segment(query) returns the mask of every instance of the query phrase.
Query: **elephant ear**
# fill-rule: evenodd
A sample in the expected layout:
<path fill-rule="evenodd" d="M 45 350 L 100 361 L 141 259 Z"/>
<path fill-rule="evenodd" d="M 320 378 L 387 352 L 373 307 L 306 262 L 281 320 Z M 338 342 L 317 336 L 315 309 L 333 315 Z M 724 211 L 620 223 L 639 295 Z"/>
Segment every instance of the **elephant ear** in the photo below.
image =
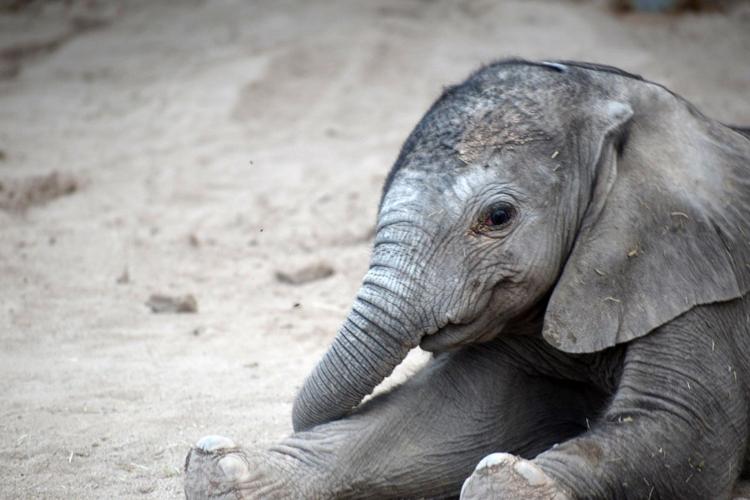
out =
<path fill-rule="evenodd" d="M 551 296 L 545 313 L 543 335 L 549 343 L 566 352 L 595 352 L 645 335 L 696 306 L 738 298 L 748 292 L 750 281 L 750 142 L 734 132 L 701 116 L 677 98 L 636 114 L 628 104 L 611 102 L 595 107 L 589 132 L 594 138 L 592 193 L 571 252 Z"/>

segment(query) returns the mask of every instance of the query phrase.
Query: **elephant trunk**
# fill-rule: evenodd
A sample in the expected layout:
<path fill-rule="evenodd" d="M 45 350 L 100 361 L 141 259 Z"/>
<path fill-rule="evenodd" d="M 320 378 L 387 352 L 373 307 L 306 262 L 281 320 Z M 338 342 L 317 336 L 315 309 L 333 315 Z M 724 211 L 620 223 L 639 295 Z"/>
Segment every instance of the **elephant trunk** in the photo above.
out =
<path fill-rule="evenodd" d="M 292 415 L 294 431 L 299 432 L 344 416 L 355 407 L 383 381 L 406 356 L 410 350 L 418 345 L 420 337 L 410 325 L 410 318 L 405 318 L 403 311 L 394 312 L 392 297 L 384 297 L 388 289 L 379 285 L 373 287 L 374 279 L 368 275 L 347 318 L 326 354 L 305 381 L 294 403 Z"/>

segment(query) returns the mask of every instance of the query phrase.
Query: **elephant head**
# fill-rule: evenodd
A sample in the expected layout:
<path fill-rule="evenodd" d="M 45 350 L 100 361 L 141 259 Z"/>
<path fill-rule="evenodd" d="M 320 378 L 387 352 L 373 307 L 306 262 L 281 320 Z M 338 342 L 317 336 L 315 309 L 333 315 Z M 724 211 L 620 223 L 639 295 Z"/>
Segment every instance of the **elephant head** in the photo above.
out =
<path fill-rule="evenodd" d="M 660 86 L 615 69 L 581 63 L 533 63 L 513 59 L 482 68 L 461 85 L 447 89 L 419 123 L 406 142 L 384 186 L 370 266 L 349 315 L 327 353 L 307 379 L 292 409 L 296 431 L 341 417 L 355 407 L 416 346 L 435 352 L 491 339 L 529 315 L 543 316 L 542 334 L 549 343 L 566 352 L 593 352 L 640 337 L 697 305 L 736 298 L 747 292 L 750 284 L 750 246 L 739 241 L 750 238 L 750 200 L 737 198 L 736 192 L 748 193 L 748 140 L 704 117 L 687 103 Z"/>

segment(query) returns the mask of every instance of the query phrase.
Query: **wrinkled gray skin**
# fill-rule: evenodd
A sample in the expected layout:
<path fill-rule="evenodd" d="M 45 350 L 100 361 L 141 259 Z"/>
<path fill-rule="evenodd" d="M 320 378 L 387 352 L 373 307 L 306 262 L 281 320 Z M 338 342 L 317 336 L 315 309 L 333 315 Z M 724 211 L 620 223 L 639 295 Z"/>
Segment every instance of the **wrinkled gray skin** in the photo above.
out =
<path fill-rule="evenodd" d="M 379 212 L 371 265 L 342 330 L 300 391 L 292 411 L 295 434 L 265 452 L 243 451 L 226 438 L 206 437 L 187 457 L 185 489 L 189 498 L 451 497 L 474 498 L 568 499 L 573 498 L 729 498 L 747 465 L 750 344 L 750 141 L 744 134 L 709 119 L 663 87 L 611 68 L 578 63 L 538 63 L 505 61 L 482 68 L 461 85 L 446 90 L 408 138 L 386 184 Z M 401 386 L 360 406 L 361 400 L 417 345 L 436 354 L 428 365 Z M 493 225 L 488 218 L 500 202 L 512 206 L 509 222 Z"/>

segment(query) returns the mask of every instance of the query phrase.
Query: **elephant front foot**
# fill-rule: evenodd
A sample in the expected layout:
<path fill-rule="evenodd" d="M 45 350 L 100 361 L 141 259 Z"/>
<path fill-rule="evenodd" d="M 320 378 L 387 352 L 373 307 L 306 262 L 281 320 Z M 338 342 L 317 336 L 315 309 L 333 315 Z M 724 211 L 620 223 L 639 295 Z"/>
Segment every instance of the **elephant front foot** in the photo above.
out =
<path fill-rule="evenodd" d="M 571 500 L 572 496 L 564 491 L 562 487 L 533 462 L 521 458 L 507 453 L 494 453 L 481 460 L 473 473 L 464 483 L 461 493 L 461 500 L 486 499 L 508 499 L 543 500 Z"/>
<path fill-rule="evenodd" d="M 245 451 L 228 438 L 220 436 L 206 436 L 198 441 L 188 454 L 185 463 L 185 481 L 184 486 L 187 499 L 257 499 L 293 498 L 300 497 L 290 487 L 288 483 L 289 475 L 285 474 L 279 462 L 272 459 L 270 455 Z"/>

